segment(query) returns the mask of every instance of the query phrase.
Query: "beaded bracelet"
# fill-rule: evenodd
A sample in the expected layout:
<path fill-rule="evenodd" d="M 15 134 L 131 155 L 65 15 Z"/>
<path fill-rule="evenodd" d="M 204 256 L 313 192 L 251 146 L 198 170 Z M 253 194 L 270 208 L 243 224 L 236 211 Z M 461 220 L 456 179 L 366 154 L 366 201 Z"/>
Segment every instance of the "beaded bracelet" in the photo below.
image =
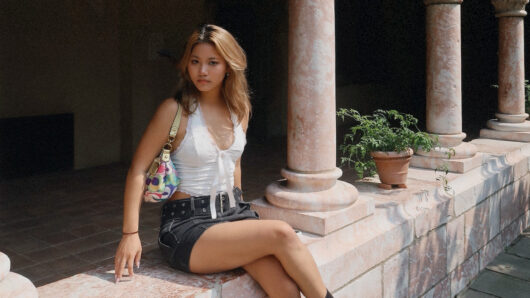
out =
<path fill-rule="evenodd" d="M 130 235 L 138 233 L 138 229 L 137 231 L 128 233 L 122 232 L 122 235 Z"/>

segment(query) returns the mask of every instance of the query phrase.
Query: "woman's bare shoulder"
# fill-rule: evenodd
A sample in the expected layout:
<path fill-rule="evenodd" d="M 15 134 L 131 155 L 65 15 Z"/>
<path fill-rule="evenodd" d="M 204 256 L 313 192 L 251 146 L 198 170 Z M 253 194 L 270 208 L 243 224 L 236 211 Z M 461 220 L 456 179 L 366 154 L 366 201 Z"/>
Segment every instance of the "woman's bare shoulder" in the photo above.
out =
<path fill-rule="evenodd" d="M 166 111 L 169 113 L 176 113 L 179 105 L 177 101 L 173 98 L 167 98 L 161 102 L 158 108 L 158 110 L 161 110 Z"/>

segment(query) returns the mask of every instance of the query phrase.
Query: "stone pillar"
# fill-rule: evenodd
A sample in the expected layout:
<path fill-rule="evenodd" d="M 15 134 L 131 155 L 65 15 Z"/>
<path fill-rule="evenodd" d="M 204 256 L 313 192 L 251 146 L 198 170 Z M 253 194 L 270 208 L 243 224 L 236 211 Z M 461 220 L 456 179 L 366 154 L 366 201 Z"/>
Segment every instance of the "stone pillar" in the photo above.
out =
<path fill-rule="evenodd" d="M 530 132 L 530 122 L 526 120 L 528 115 L 525 111 L 525 95 L 524 82 L 525 78 L 524 61 L 524 18 L 527 14 L 525 10 L 525 6 L 529 0 L 491 0 L 496 12 L 496 16 L 499 20 L 499 38 L 498 61 L 498 113 L 495 114 L 497 119 L 488 120 L 487 125 L 490 129 L 507 132 Z"/>
<path fill-rule="evenodd" d="M 451 159 L 463 159 L 475 156 L 476 152 L 476 146 L 461 141 L 467 136 L 462 131 L 462 102 L 461 79 L 461 4 L 464 0 L 424 0 L 426 8 L 426 118 L 427 132 L 438 136 L 441 147 L 429 152 L 416 152 L 420 155 L 432 158 L 447 158 L 448 152 L 453 152 Z"/>
<path fill-rule="evenodd" d="M 287 180 L 270 184 L 266 190 L 266 198 L 271 204 L 282 208 L 313 211 L 326 211 L 344 208 L 354 203 L 358 195 L 356 188 L 350 184 L 337 180 L 342 175 L 342 171 L 336 167 L 336 116 L 335 93 L 335 33 L 334 0 L 289 0 L 288 98 L 287 167 L 281 170 L 281 174 Z"/>

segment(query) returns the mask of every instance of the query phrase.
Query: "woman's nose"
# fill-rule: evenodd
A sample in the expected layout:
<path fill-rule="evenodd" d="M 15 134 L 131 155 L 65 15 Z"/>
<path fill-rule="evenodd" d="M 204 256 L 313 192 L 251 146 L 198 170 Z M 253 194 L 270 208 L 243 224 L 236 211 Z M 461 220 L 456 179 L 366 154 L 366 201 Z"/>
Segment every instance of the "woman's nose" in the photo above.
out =
<path fill-rule="evenodd" d="M 207 74 L 207 65 L 205 64 L 201 64 L 199 70 L 200 74 Z"/>

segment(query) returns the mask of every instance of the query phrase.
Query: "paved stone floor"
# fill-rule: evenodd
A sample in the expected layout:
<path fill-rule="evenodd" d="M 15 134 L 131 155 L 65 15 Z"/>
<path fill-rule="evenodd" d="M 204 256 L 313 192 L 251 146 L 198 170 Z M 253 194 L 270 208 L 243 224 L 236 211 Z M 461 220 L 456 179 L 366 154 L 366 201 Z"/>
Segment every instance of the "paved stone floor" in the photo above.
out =
<path fill-rule="evenodd" d="M 530 297 L 530 228 L 527 228 L 515 241 L 490 263 L 486 267 L 471 284 L 464 292 L 457 297 L 464 298 L 486 297 L 526 298 Z"/>

